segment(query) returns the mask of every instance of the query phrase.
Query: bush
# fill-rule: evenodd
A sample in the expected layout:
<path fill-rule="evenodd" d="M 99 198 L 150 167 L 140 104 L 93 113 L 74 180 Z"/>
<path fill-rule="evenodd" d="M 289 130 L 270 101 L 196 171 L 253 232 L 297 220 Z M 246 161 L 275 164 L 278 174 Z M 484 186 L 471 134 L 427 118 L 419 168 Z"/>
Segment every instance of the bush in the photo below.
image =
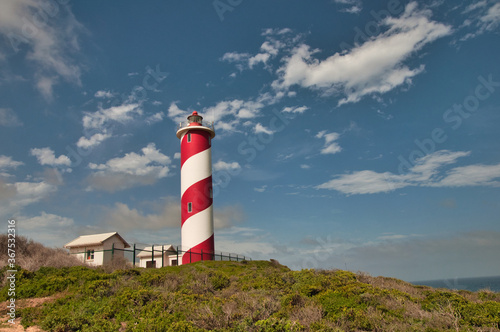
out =
<path fill-rule="evenodd" d="M 500 330 L 500 297 L 495 292 L 458 292 L 413 286 L 395 279 L 374 278 L 345 271 L 318 271 L 312 270 L 292 271 L 280 265 L 262 261 L 244 263 L 211 261 L 158 269 L 121 269 L 109 274 L 102 269 L 77 266 L 60 268 L 42 267 L 34 272 L 23 269 L 19 270 L 16 288 L 21 297 L 43 296 L 62 292 L 57 298 L 38 307 L 19 309 L 23 326 L 38 325 L 48 331 L 222 331 L 392 331 Z M 6 290 L 5 285 L 0 292 L 5 298 Z"/>

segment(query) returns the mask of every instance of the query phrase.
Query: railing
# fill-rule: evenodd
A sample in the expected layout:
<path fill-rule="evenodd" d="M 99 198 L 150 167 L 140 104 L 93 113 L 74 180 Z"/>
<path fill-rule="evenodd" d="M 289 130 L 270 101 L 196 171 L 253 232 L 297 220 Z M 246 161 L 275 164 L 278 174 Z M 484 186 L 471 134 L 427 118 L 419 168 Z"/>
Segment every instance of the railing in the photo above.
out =
<path fill-rule="evenodd" d="M 113 244 L 112 249 L 96 250 L 85 248 L 80 252 L 70 253 L 73 255 L 80 255 L 84 262 L 95 265 L 96 260 L 105 264 L 117 257 L 122 257 L 128 260 L 133 267 L 140 266 L 141 257 L 148 267 L 148 262 L 155 265 L 150 267 L 160 267 L 176 265 L 180 265 L 183 255 L 187 255 L 187 261 L 191 262 L 207 260 L 226 261 L 238 261 L 251 260 L 250 257 L 233 253 L 217 252 L 202 252 L 187 250 L 182 250 L 181 246 L 175 246 L 136 244 L 127 249 L 115 248 Z M 97 254 L 102 252 L 102 258 L 98 258 Z M 145 255 L 137 256 L 141 253 L 148 253 Z M 92 259 L 87 258 L 90 254 Z"/>
<path fill-rule="evenodd" d="M 202 121 L 201 126 L 209 128 L 214 131 L 215 131 L 214 124 L 214 122 L 206 122 Z M 180 122 L 178 125 L 177 130 L 181 129 L 182 128 L 186 127 L 190 125 L 190 122 L 186 121 L 184 122 Z"/>

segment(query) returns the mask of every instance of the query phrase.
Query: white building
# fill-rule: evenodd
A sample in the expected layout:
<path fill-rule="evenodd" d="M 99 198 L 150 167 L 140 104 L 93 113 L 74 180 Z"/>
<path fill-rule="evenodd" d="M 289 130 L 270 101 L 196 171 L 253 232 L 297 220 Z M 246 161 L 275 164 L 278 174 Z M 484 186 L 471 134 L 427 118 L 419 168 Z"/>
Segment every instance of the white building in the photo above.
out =
<path fill-rule="evenodd" d="M 70 254 L 74 255 L 82 261 L 90 265 L 99 266 L 111 261 L 113 257 L 124 257 L 124 253 L 123 249 L 131 247 L 117 232 L 113 232 L 109 233 L 97 234 L 81 236 L 63 246 L 69 250 Z"/>
<path fill-rule="evenodd" d="M 147 247 L 142 250 L 137 256 L 140 260 L 139 267 L 149 268 L 154 267 L 158 268 L 162 267 L 162 246 L 163 248 L 163 266 L 174 266 L 178 265 L 178 261 L 177 252 L 175 248 L 171 245 L 154 245 L 154 254 L 152 248 L 153 247 Z"/>

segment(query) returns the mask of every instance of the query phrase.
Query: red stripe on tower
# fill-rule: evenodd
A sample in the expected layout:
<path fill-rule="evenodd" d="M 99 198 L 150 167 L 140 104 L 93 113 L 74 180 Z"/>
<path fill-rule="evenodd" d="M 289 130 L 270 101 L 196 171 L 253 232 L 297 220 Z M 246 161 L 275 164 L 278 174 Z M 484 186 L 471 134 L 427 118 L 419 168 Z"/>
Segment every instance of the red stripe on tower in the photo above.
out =
<path fill-rule="evenodd" d="M 182 264 L 204 260 L 211 260 L 214 256 L 214 240 L 212 182 L 211 155 L 211 140 L 215 135 L 213 126 L 209 127 L 202 124 L 202 118 L 195 110 L 188 118 L 188 124 L 181 124 L 176 134 L 181 143 L 181 231 L 182 249 L 184 253 L 182 257 Z"/>

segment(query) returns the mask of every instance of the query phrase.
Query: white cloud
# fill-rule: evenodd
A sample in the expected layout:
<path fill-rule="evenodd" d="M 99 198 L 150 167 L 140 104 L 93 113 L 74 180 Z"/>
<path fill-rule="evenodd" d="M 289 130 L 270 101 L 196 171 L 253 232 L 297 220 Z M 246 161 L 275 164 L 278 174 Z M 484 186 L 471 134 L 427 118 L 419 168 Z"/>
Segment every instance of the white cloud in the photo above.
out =
<path fill-rule="evenodd" d="M 262 185 L 264 186 L 254 188 L 254 191 L 261 192 L 262 192 L 266 191 L 267 187 L 267 185 Z"/>
<path fill-rule="evenodd" d="M 464 41 L 479 36 L 488 31 L 493 31 L 500 23 L 500 3 L 493 4 L 491 7 L 487 8 L 489 2 L 485 1 L 479 1 L 466 7 L 462 14 L 467 15 L 467 17 L 459 28 L 469 28 L 469 32 L 464 35 L 459 41 Z"/>
<path fill-rule="evenodd" d="M 76 145 L 81 148 L 88 149 L 96 146 L 100 144 L 107 139 L 111 137 L 111 134 L 103 133 L 96 133 L 89 138 L 87 139 L 88 138 L 81 136 Z"/>
<path fill-rule="evenodd" d="M 47 229 L 52 228 L 53 231 L 59 228 L 72 227 L 74 223 L 73 219 L 47 213 L 42 210 L 41 215 L 29 218 L 23 218 L 22 225 L 23 230 L 29 230 L 36 231 L 41 229 L 39 228 L 45 228 Z"/>
<path fill-rule="evenodd" d="M 215 171 L 226 170 L 233 170 L 240 169 L 241 167 L 238 162 L 230 162 L 230 163 L 220 160 L 214 164 L 213 167 Z"/>
<path fill-rule="evenodd" d="M 169 107 L 166 115 L 176 123 L 178 123 L 185 122 L 190 112 L 185 110 L 182 110 L 178 107 L 176 102 L 172 102 Z"/>
<path fill-rule="evenodd" d="M 149 116 L 145 119 L 145 122 L 148 124 L 153 124 L 159 122 L 160 122 L 164 119 L 165 115 L 163 112 L 158 112 L 154 114 Z"/>
<path fill-rule="evenodd" d="M 435 184 L 435 186 L 444 187 L 480 186 L 500 186 L 500 164 L 495 165 L 472 165 L 461 167 L 457 167 L 449 171 L 444 178 Z"/>
<path fill-rule="evenodd" d="M 496 28 L 500 23 L 500 3 L 496 3 L 496 4 L 489 8 L 488 12 L 482 17 L 481 18 L 482 23 L 483 21 L 484 27 L 484 28 L 488 30 L 492 30 Z"/>
<path fill-rule="evenodd" d="M 173 158 L 176 159 L 180 159 L 181 157 L 181 156 L 180 152 L 177 152 L 175 153 Z"/>
<path fill-rule="evenodd" d="M 114 96 L 112 92 L 110 91 L 102 90 L 98 90 L 94 95 L 94 97 L 99 98 L 112 98 Z"/>
<path fill-rule="evenodd" d="M 302 164 L 301 163 L 300 168 L 305 169 L 310 169 L 311 167 L 311 166 L 306 164 Z"/>
<path fill-rule="evenodd" d="M 70 158 L 65 155 L 61 155 L 56 158 L 54 152 L 48 147 L 43 148 L 34 148 L 30 150 L 31 155 L 36 157 L 40 165 L 57 166 L 70 166 L 71 162 Z"/>
<path fill-rule="evenodd" d="M 462 13 L 462 14 L 466 14 L 473 11 L 478 9 L 481 8 L 485 7 L 487 5 L 487 1 L 486 0 L 482 0 L 475 3 L 473 3 L 467 6 Z"/>
<path fill-rule="evenodd" d="M 19 215 L 18 220 L 22 220 L 18 225 L 20 233 L 29 238 L 36 239 L 36 241 L 52 246 L 61 247 L 68 242 L 74 237 L 75 223 L 73 219 L 49 213 L 42 211 L 40 215 L 32 217 L 20 216 Z"/>
<path fill-rule="evenodd" d="M 0 126 L 10 127 L 21 126 L 22 124 L 17 115 L 12 109 L 8 108 L 0 108 Z"/>
<path fill-rule="evenodd" d="M 260 123 L 257 123 L 254 128 L 254 132 L 257 134 L 262 133 L 269 135 L 273 135 L 275 133 L 272 130 L 267 128 Z"/>
<path fill-rule="evenodd" d="M 289 29 L 275 30 L 271 29 L 267 29 L 262 35 L 266 37 L 266 41 L 260 46 L 260 52 L 254 55 L 249 53 L 229 52 L 226 53 L 222 56 L 221 61 L 225 61 L 231 63 L 235 63 L 238 70 L 242 71 L 245 69 L 253 69 L 257 65 L 262 63 L 266 69 L 269 60 L 277 56 L 280 50 L 286 46 L 286 43 L 275 38 L 276 35 L 283 35 L 292 31 Z"/>
<path fill-rule="evenodd" d="M 126 204 L 118 202 L 112 208 L 106 209 L 102 222 L 110 229 L 121 229 L 125 231 L 144 230 L 161 230 L 165 228 L 176 228 L 180 227 L 181 213 L 178 198 L 174 197 L 167 197 L 151 204 L 149 213 L 130 207 Z M 242 221 L 244 217 L 243 209 L 239 204 L 232 206 L 227 206 L 220 208 L 214 208 L 214 225 L 215 229 L 224 229 L 232 226 Z"/>
<path fill-rule="evenodd" d="M 339 105 L 346 103 L 359 101 L 363 97 L 368 95 L 385 93 L 401 85 L 411 83 L 412 78 L 424 70 L 423 64 L 411 69 L 403 62 L 427 44 L 451 33 L 451 27 L 430 20 L 431 12 L 427 10 L 418 10 L 416 1 L 407 5 L 404 13 L 398 18 L 389 17 L 383 21 L 388 30 L 343 54 L 337 53 L 323 60 L 319 60 L 312 57 L 318 50 L 311 50 L 308 45 L 302 44 L 294 49 L 284 65 L 277 72 L 280 78 L 272 84 L 274 88 L 280 90 L 286 90 L 295 85 L 321 91 L 325 94 L 339 93 L 346 96 L 339 101 Z"/>
<path fill-rule="evenodd" d="M 97 129 L 102 130 L 104 125 L 111 121 L 115 121 L 121 123 L 125 123 L 134 119 L 134 115 L 142 115 L 143 112 L 139 104 L 135 103 L 131 104 L 124 104 L 119 106 L 115 106 L 105 109 L 101 109 L 93 113 L 86 112 L 82 120 L 85 129 Z"/>
<path fill-rule="evenodd" d="M 156 147 L 154 143 L 149 143 L 147 146 L 141 149 L 142 154 L 138 154 L 134 152 L 128 153 L 123 157 L 110 159 L 105 164 L 99 164 L 89 163 L 89 168 L 97 171 L 89 177 L 90 188 L 112 192 L 140 185 L 148 185 L 156 183 L 158 180 L 167 176 L 169 172 L 168 166 L 171 162 L 170 158 L 159 151 Z"/>
<path fill-rule="evenodd" d="M 341 9 L 342 12 L 345 12 L 355 14 L 359 13 L 362 9 L 362 4 L 361 0 L 333 0 L 335 3 L 346 6 Z"/>
<path fill-rule="evenodd" d="M 301 114 L 305 112 L 305 111 L 309 109 L 309 107 L 305 106 L 299 106 L 301 107 L 295 106 L 291 107 L 287 107 L 283 108 L 282 112 L 286 113 L 290 113 L 294 114 L 296 113 Z"/>
<path fill-rule="evenodd" d="M 166 227 L 179 227 L 181 218 L 180 211 L 180 203 L 174 198 L 170 197 L 164 200 L 155 205 L 162 205 L 158 213 L 145 213 L 135 208 L 131 208 L 127 205 L 119 202 L 112 208 L 107 210 L 102 222 L 110 229 L 120 229 L 124 231 L 139 230 L 145 229 L 150 230 L 160 230 Z"/>
<path fill-rule="evenodd" d="M 208 107 L 203 109 L 204 120 L 214 121 L 215 128 L 230 132 L 237 131 L 239 126 L 248 120 L 251 120 L 259 116 L 261 109 L 265 106 L 263 102 L 251 100 L 246 101 L 238 99 L 221 101 L 214 106 Z"/>
<path fill-rule="evenodd" d="M 7 193 L 7 199 L 1 201 L 0 205 L 2 213 L 9 213 L 13 214 L 18 213 L 21 208 L 41 200 L 48 196 L 50 194 L 56 191 L 57 187 L 46 182 L 18 182 L 10 184 L 6 184 L 4 183 L 1 190 L 4 194 Z"/>
<path fill-rule="evenodd" d="M 333 132 L 331 133 L 327 133 L 327 131 L 320 131 L 316 136 L 316 138 L 320 138 L 320 139 L 324 138 L 325 142 L 324 146 L 321 151 L 321 154 L 335 154 L 342 151 L 342 149 L 338 143 L 336 142 L 339 138 L 341 134 Z"/>
<path fill-rule="evenodd" d="M 456 167 L 444 172 L 441 170 L 444 166 L 456 163 L 459 158 L 469 156 L 471 152 L 453 152 L 445 150 L 440 150 L 426 156 L 417 160 L 416 164 L 410 168 L 406 174 L 394 174 L 390 172 L 386 172 L 380 173 L 369 170 L 358 171 L 348 174 L 338 175 L 335 178 L 316 187 L 318 189 L 325 189 L 336 190 L 345 194 L 351 195 L 356 194 L 369 194 L 394 191 L 394 190 L 410 186 L 433 187 L 452 187 L 475 186 L 500 186 L 500 164 L 494 165 L 472 165 L 460 167 Z"/>
<path fill-rule="evenodd" d="M 23 165 L 24 163 L 17 161 L 13 160 L 12 157 L 3 155 L 0 155 L 0 170 L 4 170 L 8 168 L 16 168 L 19 166 Z"/>
<path fill-rule="evenodd" d="M 32 0 L 21 0 L 17 1 L 3 1 L 0 16 L 0 33 L 4 34 L 16 54 L 21 47 L 28 47 L 24 60 L 36 68 L 33 77 L 36 86 L 44 97 L 50 101 L 53 97 L 53 86 L 61 80 L 81 86 L 80 80 L 82 68 L 76 59 L 79 52 L 79 37 L 84 28 L 74 17 L 69 6 L 59 4 L 55 2 L 48 3 Z M 38 19 L 34 20 L 30 19 L 38 16 L 47 18 L 41 25 Z"/>

